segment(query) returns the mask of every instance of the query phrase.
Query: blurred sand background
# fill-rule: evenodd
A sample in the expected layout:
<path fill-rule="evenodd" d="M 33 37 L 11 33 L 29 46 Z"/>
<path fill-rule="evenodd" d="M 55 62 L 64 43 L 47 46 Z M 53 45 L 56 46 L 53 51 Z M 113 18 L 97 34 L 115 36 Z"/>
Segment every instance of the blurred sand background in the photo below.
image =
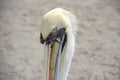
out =
<path fill-rule="evenodd" d="M 43 64 L 43 54 L 44 50 L 43 46 L 39 42 L 40 25 L 40 21 L 43 15 L 50 10 L 54 8 L 59 7 L 66 9 L 72 12 L 78 17 L 79 21 L 79 26 L 76 38 L 76 46 L 75 53 L 68 77 L 68 80 L 120 80 L 120 0 L 0 0 L 0 80 L 44 80 L 43 67 L 42 62 Z"/>

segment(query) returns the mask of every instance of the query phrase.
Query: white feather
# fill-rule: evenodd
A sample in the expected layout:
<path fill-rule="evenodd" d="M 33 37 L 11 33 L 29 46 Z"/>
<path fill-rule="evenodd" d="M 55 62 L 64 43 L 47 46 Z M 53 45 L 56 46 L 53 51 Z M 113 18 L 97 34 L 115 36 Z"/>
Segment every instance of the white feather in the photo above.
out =
<path fill-rule="evenodd" d="M 58 28 L 64 28 L 62 27 L 66 28 L 67 40 L 67 42 L 63 51 L 61 59 L 60 64 L 59 80 L 66 80 L 68 75 L 69 70 L 71 63 L 74 52 L 75 44 L 75 33 L 77 29 L 77 20 L 75 16 L 68 11 L 65 10 L 61 8 L 58 8 L 54 9 L 48 12 L 43 18 L 41 25 L 41 33 L 42 33 L 44 38 L 46 38 L 53 28 L 57 27 Z M 46 54 L 45 56 L 47 56 Z"/>

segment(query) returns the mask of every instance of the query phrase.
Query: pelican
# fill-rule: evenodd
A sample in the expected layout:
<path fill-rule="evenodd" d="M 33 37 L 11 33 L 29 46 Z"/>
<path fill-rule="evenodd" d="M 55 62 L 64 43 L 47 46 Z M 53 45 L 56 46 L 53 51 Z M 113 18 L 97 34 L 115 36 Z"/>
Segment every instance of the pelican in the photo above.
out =
<path fill-rule="evenodd" d="M 74 52 L 75 44 L 75 35 L 77 24 L 77 18 L 72 14 L 68 11 L 61 8 L 56 8 L 46 13 L 41 21 L 41 25 L 40 30 L 41 30 L 40 35 L 40 41 L 43 45 L 44 43 L 45 51 L 44 55 L 45 59 L 45 68 L 46 80 L 67 80 L 67 78 L 70 67 Z"/>

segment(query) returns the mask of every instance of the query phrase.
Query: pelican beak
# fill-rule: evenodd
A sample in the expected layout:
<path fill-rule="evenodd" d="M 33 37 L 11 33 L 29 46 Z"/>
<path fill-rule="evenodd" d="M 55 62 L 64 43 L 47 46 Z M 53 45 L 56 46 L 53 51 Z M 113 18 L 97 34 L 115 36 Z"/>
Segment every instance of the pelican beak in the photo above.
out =
<path fill-rule="evenodd" d="M 42 32 L 40 35 L 40 40 L 42 41 L 40 41 L 43 45 L 45 41 L 46 45 L 45 46 L 45 57 L 44 55 L 45 59 L 45 68 L 46 72 L 45 70 L 46 74 L 46 80 L 59 80 L 59 76 L 60 64 L 62 54 L 63 48 L 65 45 L 66 39 L 65 28 L 62 28 L 58 30 L 57 28 L 54 28 L 47 37 L 46 39 L 43 39 Z"/>

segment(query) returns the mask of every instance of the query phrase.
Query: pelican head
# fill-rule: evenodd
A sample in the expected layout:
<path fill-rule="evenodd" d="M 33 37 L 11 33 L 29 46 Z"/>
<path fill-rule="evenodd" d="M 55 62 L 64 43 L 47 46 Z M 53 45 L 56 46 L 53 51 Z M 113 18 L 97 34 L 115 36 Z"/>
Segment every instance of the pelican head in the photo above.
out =
<path fill-rule="evenodd" d="M 44 55 L 45 59 L 45 68 L 46 80 L 66 80 L 67 78 L 67 77 L 71 63 L 74 52 L 75 42 L 75 34 L 77 25 L 77 21 L 75 16 L 70 13 L 70 12 L 65 10 L 61 8 L 56 8 L 46 13 L 41 22 L 41 26 L 40 41 L 45 47 L 45 51 Z"/>

